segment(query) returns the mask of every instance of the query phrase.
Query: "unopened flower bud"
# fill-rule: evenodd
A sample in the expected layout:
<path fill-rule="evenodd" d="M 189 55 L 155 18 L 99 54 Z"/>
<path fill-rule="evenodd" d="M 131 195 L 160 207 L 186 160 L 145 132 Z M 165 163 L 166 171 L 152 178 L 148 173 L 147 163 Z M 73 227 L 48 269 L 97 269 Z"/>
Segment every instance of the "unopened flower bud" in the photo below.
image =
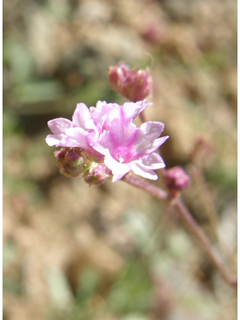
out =
<path fill-rule="evenodd" d="M 55 155 L 57 159 L 57 163 L 60 169 L 60 172 L 64 175 L 71 178 L 79 176 L 82 176 L 87 183 L 91 185 L 93 184 L 98 185 L 102 184 L 108 177 L 111 172 L 106 166 L 106 165 L 100 162 L 95 162 L 96 160 L 92 155 L 80 148 L 73 148 L 65 147 L 60 150 L 55 152 Z"/>
<path fill-rule="evenodd" d="M 145 70 L 137 69 L 133 71 L 130 71 L 128 66 L 122 62 L 121 62 L 114 66 L 110 66 L 108 74 L 109 76 L 109 81 L 115 91 L 131 101 L 136 102 L 145 99 L 152 91 L 152 78 L 149 71 Z"/>
<path fill-rule="evenodd" d="M 68 177 L 76 177 L 80 175 L 81 175 L 86 168 L 88 164 L 82 152 L 82 148 L 71 148 L 65 147 L 55 152 L 55 155 L 57 159 L 57 163 L 60 169 L 60 172 L 64 175 Z"/>
<path fill-rule="evenodd" d="M 190 178 L 186 173 L 183 168 L 177 166 L 170 169 L 167 169 L 164 173 L 164 177 L 166 185 L 169 190 L 172 194 L 173 195 L 175 195 L 184 190 L 190 185 Z"/>
<path fill-rule="evenodd" d="M 94 185 L 99 185 L 105 182 L 106 179 L 108 178 L 110 171 L 106 166 L 105 164 L 101 163 L 96 163 L 96 162 L 92 164 L 89 169 L 84 175 L 84 179 L 89 185 L 96 184 Z"/>
<path fill-rule="evenodd" d="M 160 42 L 162 37 L 162 31 L 159 27 L 159 26 L 153 23 L 147 26 L 143 29 L 141 33 L 144 39 L 145 39 L 153 44 L 156 44 Z"/>

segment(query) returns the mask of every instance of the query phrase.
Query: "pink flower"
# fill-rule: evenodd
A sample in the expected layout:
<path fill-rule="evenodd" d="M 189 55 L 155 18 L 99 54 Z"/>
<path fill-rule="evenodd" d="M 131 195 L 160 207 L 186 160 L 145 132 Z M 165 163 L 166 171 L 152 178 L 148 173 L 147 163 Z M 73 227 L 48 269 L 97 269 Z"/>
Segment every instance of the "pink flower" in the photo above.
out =
<path fill-rule="evenodd" d="M 145 70 L 137 69 L 133 71 L 130 71 L 128 66 L 122 62 L 118 62 L 117 66 L 113 66 L 109 67 L 109 71 L 108 74 L 110 83 L 116 92 L 117 92 L 126 98 L 134 102 L 136 102 L 145 99 L 152 91 L 152 78 L 149 71 Z"/>
<path fill-rule="evenodd" d="M 90 109 L 83 103 L 78 103 L 73 115 L 72 121 L 64 118 L 59 118 L 51 120 L 48 123 L 49 128 L 54 133 L 46 136 L 46 141 L 49 146 L 77 147 L 93 152 L 92 145 L 99 137 L 104 130 L 109 130 L 113 119 L 120 116 L 121 113 L 127 126 L 134 118 L 150 104 L 145 100 L 135 103 L 131 102 L 127 102 L 120 106 L 117 104 L 108 103 L 100 101 L 97 103 L 96 107 L 90 107 Z"/>
<path fill-rule="evenodd" d="M 149 122 L 142 124 L 140 128 L 137 128 L 135 124 L 131 123 L 126 127 L 122 118 L 115 118 L 112 123 L 112 127 L 110 131 L 105 131 L 94 146 L 95 150 L 105 155 L 104 162 L 107 167 L 112 171 L 113 177 L 113 182 L 114 182 L 120 179 L 127 173 L 132 170 L 136 174 L 149 179 L 155 180 L 159 177 L 153 170 L 159 169 L 165 167 L 164 161 L 159 154 L 155 152 L 160 145 L 163 144 L 168 137 L 158 138 L 164 129 L 164 124 L 160 122 Z"/>
<path fill-rule="evenodd" d="M 133 119 L 149 105 L 145 101 L 131 102 L 127 102 L 122 105 L 108 103 L 99 101 L 96 106 L 88 109 L 86 105 L 82 103 L 77 104 L 71 121 L 67 119 L 61 118 L 55 119 L 48 122 L 49 127 L 53 133 L 47 136 L 46 141 L 50 146 L 54 145 L 58 146 L 74 148 L 80 148 L 87 152 L 92 159 L 94 158 L 96 162 L 101 162 L 105 164 L 107 168 L 111 170 L 113 177 L 113 181 L 119 180 L 128 172 L 132 170 L 134 173 L 150 179 L 157 179 L 157 175 L 153 170 L 163 168 L 165 165 L 159 154 L 155 152 L 158 148 L 168 137 L 159 138 L 164 128 L 164 124 L 160 122 L 147 122 L 142 124 L 139 129 L 133 122 Z"/>

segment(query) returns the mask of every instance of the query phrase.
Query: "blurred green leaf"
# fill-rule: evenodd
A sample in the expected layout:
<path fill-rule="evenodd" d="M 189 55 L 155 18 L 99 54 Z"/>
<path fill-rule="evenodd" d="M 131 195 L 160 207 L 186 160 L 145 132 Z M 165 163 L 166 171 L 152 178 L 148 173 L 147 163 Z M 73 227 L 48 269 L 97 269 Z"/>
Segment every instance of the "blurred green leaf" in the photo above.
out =
<path fill-rule="evenodd" d="M 46 274 L 47 278 L 48 285 L 52 302 L 60 308 L 64 308 L 69 307 L 69 304 L 73 301 L 73 297 L 68 283 L 66 278 L 63 272 L 58 268 L 53 267 L 50 269 L 48 269 Z"/>
<path fill-rule="evenodd" d="M 222 68 L 227 65 L 228 62 L 227 57 L 223 52 L 219 51 L 212 51 L 204 54 L 202 58 L 202 66 L 205 67 L 213 69 L 218 70 Z"/>
<path fill-rule="evenodd" d="M 231 191 L 229 190 L 236 191 L 237 189 L 237 172 L 235 166 L 229 167 L 230 166 L 219 165 L 221 164 L 214 166 L 211 171 L 206 173 L 206 174 L 210 180 L 214 182 L 218 187 L 222 187 L 223 188 L 227 191 Z"/>
<path fill-rule="evenodd" d="M 78 102 L 83 102 L 88 106 L 95 106 L 97 101 L 100 100 L 105 100 L 108 93 L 110 89 L 108 85 L 105 81 L 101 80 L 95 80 L 83 86 L 75 93 L 74 98 L 73 105 L 75 105 L 77 101 Z"/>
<path fill-rule="evenodd" d="M 154 248 L 155 244 L 153 232 L 154 226 L 152 222 L 146 214 L 140 211 L 133 210 L 129 210 L 125 216 L 124 217 L 124 222 L 129 232 L 133 237 L 135 242 L 139 248 L 141 250 L 145 252 L 150 250 Z"/>
<path fill-rule="evenodd" d="M 3 248 L 3 255 L 2 259 L 3 263 L 3 269 L 7 267 L 16 257 L 17 253 L 17 248 L 16 244 L 12 241 L 7 241 L 9 242 L 4 243 Z"/>
<path fill-rule="evenodd" d="M 80 276 L 79 281 L 77 292 L 77 299 L 80 303 L 84 302 L 90 298 L 96 293 L 96 289 L 98 288 L 100 279 L 99 280 L 99 276 L 96 271 L 91 268 L 87 268 L 82 272 Z"/>
<path fill-rule="evenodd" d="M 53 101 L 57 100 L 60 96 L 62 92 L 62 88 L 58 82 L 53 80 L 51 81 L 43 81 L 28 83 L 30 82 L 21 84 L 14 88 L 13 93 L 16 97 L 20 103 L 34 103 L 48 101 Z"/>
<path fill-rule="evenodd" d="M 135 313 L 133 314 L 131 314 L 124 317 L 123 318 L 122 316 L 120 320 L 149 320 L 149 317 L 139 314 Z"/>
<path fill-rule="evenodd" d="M 191 247 L 189 237 L 186 232 L 185 232 L 181 230 L 177 230 L 173 233 L 172 233 L 170 237 L 168 237 L 168 244 L 170 251 L 174 256 L 176 258 L 184 260 L 189 251 Z"/>
<path fill-rule="evenodd" d="M 16 84 L 21 83 L 27 81 L 30 77 L 33 67 L 33 63 L 31 55 L 27 47 L 23 41 L 9 37 L 4 40 L 3 47 L 3 63 L 10 68 L 10 74 L 12 83 Z"/>
<path fill-rule="evenodd" d="M 3 290 L 6 292 L 17 295 L 21 295 L 23 293 L 23 289 L 21 281 L 18 281 L 14 279 L 11 277 L 4 275 L 3 278 Z"/>
<path fill-rule="evenodd" d="M 21 130 L 20 126 L 19 119 L 15 114 L 9 111 L 4 111 L 3 114 L 2 122 L 3 126 L 3 138 L 6 138 L 6 136 L 18 135 L 20 139 Z"/>
<path fill-rule="evenodd" d="M 149 276 L 142 266 L 139 262 L 135 260 L 130 263 L 123 271 L 119 278 L 115 283 L 109 296 L 108 301 L 109 307 L 115 312 L 119 314 L 125 314 L 137 312 L 147 312 L 151 304 L 152 285 Z"/>
<path fill-rule="evenodd" d="M 37 185 L 32 181 L 28 179 L 24 179 L 20 177 L 18 178 L 10 177 L 6 175 L 4 175 L 3 178 L 3 182 L 5 190 L 10 193 L 26 192 L 31 195 L 31 200 L 33 197 L 36 201 L 40 195 L 38 191 Z"/>

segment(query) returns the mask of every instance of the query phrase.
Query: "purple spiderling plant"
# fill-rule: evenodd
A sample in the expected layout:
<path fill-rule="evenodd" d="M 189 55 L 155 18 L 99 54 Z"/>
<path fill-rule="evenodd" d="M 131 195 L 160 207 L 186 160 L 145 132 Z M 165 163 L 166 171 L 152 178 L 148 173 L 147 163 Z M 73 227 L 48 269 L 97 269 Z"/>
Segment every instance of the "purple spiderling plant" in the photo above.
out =
<path fill-rule="evenodd" d="M 98 101 L 95 107 L 88 108 L 84 103 L 78 103 L 72 117 L 72 121 L 64 118 L 53 119 L 48 122 L 48 126 L 52 132 L 45 138 L 48 146 L 63 147 L 54 153 L 61 173 L 68 177 L 82 176 L 89 185 L 99 185 L 109 178 L 114 182 L 121 180 L 141 189 L 162 200 L 175 209 L 193 237 L 197 239 L 213 264 L 231 286 L 237 287 L 237 278 L 232 274 L 224 263 L 206 235 L 194 219 L 183 202 L 180 198 L 181 192 L 190 186 L 190 178 L 184 170 L 178 166 L 165 170 L 165 164 L 157 149 L 167 140 L 168 136 L 160 137 L 164 129 L 163 122 L 145 121 L 144 110 L 153 103 L 147 103 L 146 98 L 152 93 L 152 80 L 149 70 L 138 70 L 130 71 L 128 66 L 121 61 L 117 66 L 109 66 L 109 81 L 115 91 L 131 101 L 120 105 L 103 101 Z M 136 176 L 154 180 L 158 178 L 154 170 L 160 169 L 166 190 L 160 188 Z M 142 123 L 139 128 L 133 121 L 139 115 Z M 131 170 L 135 175 L 130 174 Z"/>

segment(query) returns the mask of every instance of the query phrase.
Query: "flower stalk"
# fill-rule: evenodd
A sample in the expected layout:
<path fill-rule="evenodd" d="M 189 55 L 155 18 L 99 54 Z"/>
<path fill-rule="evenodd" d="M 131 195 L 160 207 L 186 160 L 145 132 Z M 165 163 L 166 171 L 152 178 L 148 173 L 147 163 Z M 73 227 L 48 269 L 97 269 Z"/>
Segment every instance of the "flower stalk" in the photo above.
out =
<path fill-rule="evenodd" d="M 202 248 L 205 252 L 211 262 L 219 271 L 228 284 L 234 287 L 238 286 L 237 285 L 237 277 L 231 274 L 231 273 L 224 263 L 215 249 L 210 242 L 207 236 L 199 226 L 185 205 L 180 198 L 177 198 L 172 201 L 172 197 L 164 190 L 154 185 L 153 185 L 142 179 L 132 175 L 130 172 L 121 179 L 129 184 L 141 189 L 158 198 L 159 199 L 163 200 L 168 204 L 173 206 L 191 234 L 200 244 Z"/>

